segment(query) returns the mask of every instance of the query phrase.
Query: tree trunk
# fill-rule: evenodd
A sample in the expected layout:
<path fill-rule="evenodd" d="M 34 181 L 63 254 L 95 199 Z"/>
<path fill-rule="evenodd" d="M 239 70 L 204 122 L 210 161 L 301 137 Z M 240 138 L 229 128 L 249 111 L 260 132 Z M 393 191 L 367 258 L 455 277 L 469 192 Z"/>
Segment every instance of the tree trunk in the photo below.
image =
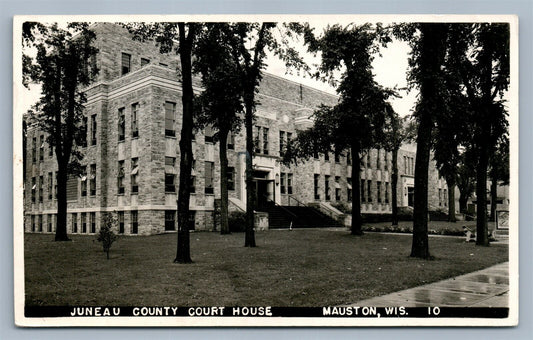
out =
<path fill-rule="evenodd" d="M 351 147 L 352 161 L 352 168 L 351 172 L 352 182 L 352 218 L 351 235 L 363 235 L 362 227 L 361 210 L 361 190 L 364 190 L 364 188 L 360 188 L 360 148 L 358 142 L 354 142 Z"/>
<path fill-rule="evenodd" d="M 398 152 L 398 148 L 394 148 L 392 151 L 392 158 L 391 189 L 391 194 L 392 216 L 392 225 L 396 227 L 399 223 L 398 212 L 397 186 L 398 178 L 398 166 L 397 162 Z"/>
<path fill-rule="evenodd" d="M 219 137 L 220 145 L 219 151 L 221 179 L 220 182 L 221 199 L 220 214 L 220 221 L 221 225 L 220 234 L 228 234 L 230 233 L 228 221 L 228 185 L 227 170 L 228 166 L 227 149 L 227 141 L 228 131 L 220 129 L 219 133 Z"/>
<path fill-rule="evenodd" d="M 451 222 L 456 222 L 455 209 L 455 184 L 453 180 L 447 180 L 448 194 L 448 221 Z"/>
<path fill-rule="evenodd" d="M 254 150 L 253 135 L 253 93 L 251 93 L 252 98 L 247 98 L 245 101 L 245 118 L 246 140 L 246 218 L 245 241 L 245 247 L 255 247 L 254 220 L 255 194 L 255 187 L 253 179 L 253 154 Z"/>
<path fill-rule="evenodd" d="M 192 150 L 193 110 L 192 66 L 191 62 L 192 42 L 194 35 L 194 28 L 189 25 L 189 33 L 187 37 L 185 35 L 185 23 L 178 23 L 180 44 L 179 52 L 181 64 L 182 82 L 182 91 L 183 119 L 179 144 L 180 148 L 180 169 L 177 208 L 178 231 L 177 251 L 174 263 L 191 263 L 190 248 L 189 221 L 190 185 L 192 162 L 193 155 Z"/>
<path fill-rule="evenodd" d="M 58 167 L 57 180 L 57 215 L 56 226 L 55 241 L 69 241 L 67 233 L 67 195 L 66 191 L 67 175 L 67 169 L 66 165 L 61 162 Z"/>
<path fill-rule="evenodd" d="M 467 205 L 468 197 L 460 190 L 459 202 L 460 210 L 461 213 L 466 214 L 467 212 Z"/>
<path fill-rule="evenodd" d="M 476 245 L 489 246 L 487 218 L 487 207 L 486 196 L 488 157 L 487 151 L 482 147 L 480 147 L 478 164 L 476 169 L 477 173 L 476 193 L 477 205 L 476 239 Z"/>
<path fill-rule="evenodd" d="M 497 204 L 497 185 L 498 181 L 497 180 L 497 176 L 494 176 L 491 179 L 491 189 L 490 187 L 491 193 L 491 201 L 490 222 L 494 222 L 496 218 Z M 494 175 L 495 175 L 496 170 L 493 170 Z"/>
<path fill-rule="evenodd" d="M 431 143 L 431 136 L 434 122 L 433 117 L 441 107 L 440 101 L 441 97 L 438 90 L 442 64 L 444 60 L 447 31 L 447 24 L 425 23 L 421 25 L 419 72 L 423 75 L 420 80 L 420 100 L 417 114 L 419 122 L 417 140 L 417 148 L 415 164 L 413 228 L 413 239 L 410 257 L 429 259 L 430 257 L 428 238 L 428 173 Z"/>

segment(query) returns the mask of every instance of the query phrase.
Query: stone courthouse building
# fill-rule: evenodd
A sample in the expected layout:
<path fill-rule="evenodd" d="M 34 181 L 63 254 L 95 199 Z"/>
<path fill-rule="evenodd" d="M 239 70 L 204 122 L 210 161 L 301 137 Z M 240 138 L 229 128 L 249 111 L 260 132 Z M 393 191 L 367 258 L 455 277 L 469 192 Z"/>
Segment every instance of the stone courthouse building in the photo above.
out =
<path fill-rule="evenodd" d="M 86 144 L 79 148 L 85 155 L 82 161 L 86 171 L 83 176 L 69 178 L 67 186 L 68 208 L 68 233 L 94 233 L 98 231 L 102 212 L 116 212 L 120 234 L 154 234 L 175 230 L 179 163 L 179 139 L 182 120 L 181 86 L 177 72 L 178 60 L 175 54 L 160 54 L 158 48 L 151 44 L 134 41 L 124 28 L 110 23 L 99 23 L 94 25 L 97 38 L 95 43 L 99 51 L 95 61 L 100 71 L 95 82 L 87 88 L 86 114 L 82 123 L 87 132 Z M 336 104 L 336 96 L 265 73 L 259 89 L 255 126 L 256 152 L 253 163 L 259 211 L 271 201 L 283 206 L 310 204 L 334 214 L 339 212 L 334 206 L 341 203 L 348 205 L 351 194 L 351 158 L 349 154 L 319 155 L 297 166 L 288 167 L 279 162 L 288 140 L 313 123 L 309 117 L 318 104 Z M 57 163 L 53 152 L 45 142 L 45 135 L 30 125 L 27 131 L 24 213 L 26 232 L 54 232 L 57 203 L 55 196 Z M 399 151 L 398 164 L 400 173 L 397 193 L 391 193 L 391 155 L 381 150 L 372 150 L 363 156 L 361 167 L 362 213 L 391 213 L 391 195 L 398 195 L 398 206 L 413 206 L 415 147 L 407 145 Z M 196 133 L 193 143 L 194 162 L 192 184 L 190 229 L 213 230 L 215 206 L 219 198 L 220 171 L 217 144 L 213 142 L 213 130 L 207 128 Z M 245 210 L 245 140 L 243 132 L 228 137 L 229 183 L 230 210 Z M 446 183 L 439 179 L 435 168 L 431 165 L 429 192 L 431 209 L 445 208 L 447 202 Z M 195 79 L 195 91 L 201 91 L 199 80 Z"/>

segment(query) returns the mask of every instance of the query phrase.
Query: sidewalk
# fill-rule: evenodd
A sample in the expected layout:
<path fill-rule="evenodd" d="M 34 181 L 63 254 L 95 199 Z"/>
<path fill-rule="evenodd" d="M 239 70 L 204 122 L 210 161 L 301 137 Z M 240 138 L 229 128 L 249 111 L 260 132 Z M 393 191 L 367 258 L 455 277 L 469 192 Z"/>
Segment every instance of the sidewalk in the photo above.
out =
<path fill-rule="evenodd" d="M 361 306 L 392 307 L 396 306 L 413 307 L 426 307 L 430 306 L 449 307 L 509 307 L 509 262 L 504 262 L 482 270 L 438 282 L 425 285 L 365 300 L 349 305 L 352 306 Z"/>

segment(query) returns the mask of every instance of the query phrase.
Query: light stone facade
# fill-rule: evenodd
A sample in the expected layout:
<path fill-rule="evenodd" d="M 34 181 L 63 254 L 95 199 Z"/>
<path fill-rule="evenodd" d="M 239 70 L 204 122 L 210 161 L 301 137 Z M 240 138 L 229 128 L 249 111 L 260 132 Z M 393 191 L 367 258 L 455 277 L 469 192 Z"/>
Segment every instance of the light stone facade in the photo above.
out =
<path fill-rule="evenodd" d="M 181 87 L 177 71 L 178 61 L 176 54 L 163 55 L 153 44 L 134 41 L 124 28 L 110 23 L 100 23 L 93 26 L 97 36 L 96 47 L 100 50 L 95 60 L 100 71 L 95 82 L 86 90 L 87 146 L 78 148 L 84 155 L 83 164 L 87 166 L 87 176 L 70 179 L 67 220 L 67 233 L 93 233 L 99 230 L 102 212 L 113 212 L 120 217 L 120 232 L 127 235 L 145 235 L 161 233 L 173 228 L 165 227 L 165 218 L 172 216 L 176 221 L 177 191 L 179 172 L 179 132 L 182 124 Z M 301 203 L 348 204 L 349 181 L 351 167 L 345 154 L 336 161 L 332 152 L 327 161 L 324 155 L 290 167 L 280 163 L 280 131 L 286 139 L 289 132 L 294 137 L 312 123 L 310 116 L 315 108 L 321 104 L 334 105 L 338 97 L 265 73 L 257 95 L 258 102 L 255 124 L 259 129 L 261 146 L 253 161 L 263 193 L 279 205 L 293 205 Z M 57 203 L 54 196 L 56 161 L 47 144 L 41 142 L 42 132 L 30 126 L 27 133 L 27 147 L 25 195 L 25 232 L 54 232 Z M 218 143 L 207 142 L 202 130 L 198 131 L 193 142 L 195 190 L 191 195 L 190 207 L 194 214 L 194 230 L 213 230 L 215 201 L 220 198 L 220 174 Z M 390 190 L 391 154 L 372 149 L 361 167 L 361 179 L 370 184 L 370 197 L 367 186 L 362 213 L 390 213 Z M 242 131 L 234 136 L 234 147 L 228 150 L 229 167 L 234 168 L 234 190 L 229 191 L 231 211 L 245 208 L 245 137 Z M 399 206 L 409 205 L 409 193 L 413 185 L 414 163 L 414 148 L 407 146 L 399 151 L 398 160 L 400 174 L 397 193 Z M 439 179 L 433 163 L 430 168 L 429 208 L 438 207 L 438 190 L 446 188 L 445 182 Z M 165 132 L 165 103 L 175 103 L 175 136 L 167 136 Z M 205 189 L 206 169 L 210 167 L 206 162 L 213 163 L 213 192 Z M 165 188 L 165 174 L 175 175 L 175 191 L 171 192 Z M 124 54 L 131 56 L 128 73 L 122 71 Z M 136 175 L 138 191 L 133 192 L 132 177 Z M 123 131 L 124 139 L 120 137 L 121 115 L 124 115 Z M 167 157 L 175 158 L 174 166 L 166 164 Z M 201 91 L 199 80 L 194 80 L 195 91 Z M 136 114 L 137 135 L 133 129 L 134 110 Z M 263 147 L 263 133 L 267 138 L 267 153 Z M 315 196 L 314 178 L 318 176 L 317 196 Z M 96 167 L 95 177 L 90 173 L 91 165 Z M 91 191 L 91 184 L 95 183 L 95 192 Z M 325 193 L 329 185 L 329 196 Z"/>

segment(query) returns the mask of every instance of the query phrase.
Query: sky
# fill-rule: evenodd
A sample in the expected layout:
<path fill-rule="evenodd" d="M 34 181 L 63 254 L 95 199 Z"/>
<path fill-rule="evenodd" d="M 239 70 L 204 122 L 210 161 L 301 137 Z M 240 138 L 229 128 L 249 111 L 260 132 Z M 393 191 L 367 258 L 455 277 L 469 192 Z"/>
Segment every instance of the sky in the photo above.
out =
<path fill-rule="evenodd" d="M 408 69 L 408 54 L 410 50 L 408 44 L 394 39 L 386 48 L 381 48 L 380 52 L 381 56 L 376 55 L 372 65 L 376 82 L 385 87 L 397 87 L 400 98 L 391 98 L 390 101 L 394 109 L 401 117 L 411 113 L 415 103 L 417 91 L 413 90 L 410 94 L 405 90 L 400 89 L 407 87 L 406 76 Z M 270 54 L 267 59 L 267 63 L 266 72 L 330 93 L 335 94 L 335 89 L 328 84 L 311 78 L 308 76 L 294 74 L 287 74 L 284 64 L 276 57 Z M 40 87 L 37 85 L 30 85 L 31 90 L 24 89 L 24 101 L 22 104 L 23 112 L 27 111 L 37 101 L 40 96 Z M 296 41 L 295 44 L 299 45 L 298 50 L 304 58 L 305 61 L 311 66 L 319 62 L 319 58 L 312 55 Z M 324 23 L 318 22 L 311 25 L 315 27 L 315 32 L 320 33 L 326 25 Z"/>

